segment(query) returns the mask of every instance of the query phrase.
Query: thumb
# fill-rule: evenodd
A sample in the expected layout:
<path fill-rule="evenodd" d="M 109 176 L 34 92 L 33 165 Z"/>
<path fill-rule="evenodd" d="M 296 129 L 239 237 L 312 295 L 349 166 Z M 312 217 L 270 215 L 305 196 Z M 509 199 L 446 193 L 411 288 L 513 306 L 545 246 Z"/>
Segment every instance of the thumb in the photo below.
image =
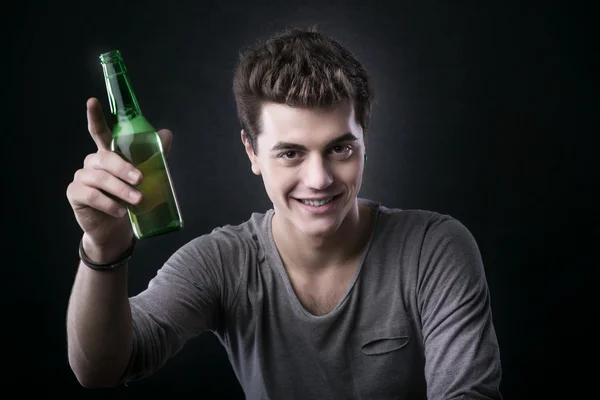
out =
<path fill-rule="evenodd" d="M 165 155 L 165 157 L 167 157 L 170 151 L 172 142 L 173 135 L 171 131 L 167 129 L 162 129 L 158 131 L 159 138 L 160 137 L 163 148 Z"/>

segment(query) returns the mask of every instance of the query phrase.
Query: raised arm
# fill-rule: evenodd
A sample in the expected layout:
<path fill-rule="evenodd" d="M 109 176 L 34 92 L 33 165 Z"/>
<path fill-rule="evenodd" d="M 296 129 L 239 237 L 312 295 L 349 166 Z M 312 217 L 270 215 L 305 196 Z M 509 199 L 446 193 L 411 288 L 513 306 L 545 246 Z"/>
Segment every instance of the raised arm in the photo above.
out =
<path fill-rule="evenodd" d="M 127 292 L 127 279 L 128 269 L 126 264 L 111 270 L 95 270 L 80 262 L 68 304 L 66 325 L 69 363 L 79 382 L 86 387 L 112 386 L 117 382 L 128 364 L 132 348 L 132 320 Z M 139 171 L 132 165 L 110 150 L 111 134 L 97 99 L 92 98 L 87 101 L 88 130 L 97 146 L 97 151 L 86 157 L 82 168 L 77 171 L 67 189 L 67 197 L 78 223 L 83 231 L 82 242 L 83 253 L 94 263 L 112 263 L 122 258 L 132 244 L 133 234 L 125 209 L 126 204 L 138 204 L 141 198 L 130 198 L 130 193 L 139 193 L 134 187 L 144 179 L 141 175 L 130 175 Z M 164 130 L 159 133 L 168 152 L 172 136 L 169 131 Z"/>

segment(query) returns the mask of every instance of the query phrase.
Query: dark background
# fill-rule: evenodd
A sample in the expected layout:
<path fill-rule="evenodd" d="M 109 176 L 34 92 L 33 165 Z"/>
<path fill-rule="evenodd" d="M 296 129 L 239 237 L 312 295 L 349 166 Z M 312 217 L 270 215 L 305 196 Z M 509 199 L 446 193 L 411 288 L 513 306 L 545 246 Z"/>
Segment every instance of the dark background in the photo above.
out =
<path fill-rule="evenodd" d="M 91 390 L 80 387 L 69 367 L 66 355 L 65 318 L 67 303 L 78 261 L 77 248 L 81 233 L 67 201 L 65 190 L 87 154 L 96 150 L 86 127 L 85 101 L 95 95 L 109 109 L 98 54 L 116 48 L 122 51 L 143 111 L 156 128 L 170 128 L 175 134 L 169 161 L 185 221 L 184 231 L 140 243 L 131 265 L 130 292 L 142 290 L 168 256 L 186 242 L 221 225 L 243 223 L 253 211 L 264 211 L 271 206 L 259 178 L 252 174 L 240 140 L 231 88 L 232 71 L 240 48 L 286 27 L 315 25 L 348 46 L 370 71 L 377 99 L 368 136 L 369 156 L 361 195 L 391 207 L 429 209 L 455 216 L 471 230 L 480 245 L 492 296 L 494 321 L 501 348 L 504 376 L 501 388 L 506 399 L 573 398 L 594 392 L 597 385 L 588 366 L 584 366 L 598 340 L 593 318 L 597 238 L 593 192 L 598 184 L 594 140 L 599 131 L 595 55 L 598 47 L 592 37 L 592 12 L 573 3 L 545 2 L 426 1 L 412 2 L 275 2 L 107 1 L 97 2 L 4 2 L 3 34 L 4 160 L 5 270 L 3 286 L 4 388 L 86 398 L 145 397 L 152 395 L 215 399 L 244 398 L 220 343 L 210 334 L 200 336 L 150 378 L 116 389 Z"/>

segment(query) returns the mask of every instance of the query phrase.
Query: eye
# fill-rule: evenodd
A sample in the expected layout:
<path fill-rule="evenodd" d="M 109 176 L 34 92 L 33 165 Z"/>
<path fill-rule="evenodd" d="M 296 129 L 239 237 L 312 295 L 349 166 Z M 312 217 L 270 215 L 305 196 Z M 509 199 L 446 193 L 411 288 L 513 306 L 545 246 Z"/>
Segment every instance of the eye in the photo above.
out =
<path fill-rule="evenodd" d="M 353 150 L 351 145 L 336 145 L 338 146 L 334 146 L 331 150 L 334 155 L 338 156 L 342 156 L 342 157 L 351 155 Z"/>
<path fill-rule="evenodd" d="M 296 151 L 289 151 L 279 154 L 279 157 L 287 160 L 291 160 L 295 159 L 298 154 L 298 152 Z"/>

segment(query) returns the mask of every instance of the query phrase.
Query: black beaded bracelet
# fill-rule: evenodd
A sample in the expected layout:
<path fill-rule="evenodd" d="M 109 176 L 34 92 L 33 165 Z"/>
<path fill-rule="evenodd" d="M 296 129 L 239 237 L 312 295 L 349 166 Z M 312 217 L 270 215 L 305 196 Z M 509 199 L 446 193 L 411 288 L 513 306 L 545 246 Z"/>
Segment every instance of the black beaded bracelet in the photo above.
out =
<path fill-rule="evenodd" d="M 127 263 L 131 257 L 133 253 L 136 243 L 135 237 L 132 239 L 132 243 L 119 260 L 113 262 L 105 263 L 96 263 L 90 260 L 87 257 L 83 249 L 83 237 L 79 245 L 79 256 L 83 263 L 90 268 L 96 270 L 111 270 L 119 267 Z"/>

